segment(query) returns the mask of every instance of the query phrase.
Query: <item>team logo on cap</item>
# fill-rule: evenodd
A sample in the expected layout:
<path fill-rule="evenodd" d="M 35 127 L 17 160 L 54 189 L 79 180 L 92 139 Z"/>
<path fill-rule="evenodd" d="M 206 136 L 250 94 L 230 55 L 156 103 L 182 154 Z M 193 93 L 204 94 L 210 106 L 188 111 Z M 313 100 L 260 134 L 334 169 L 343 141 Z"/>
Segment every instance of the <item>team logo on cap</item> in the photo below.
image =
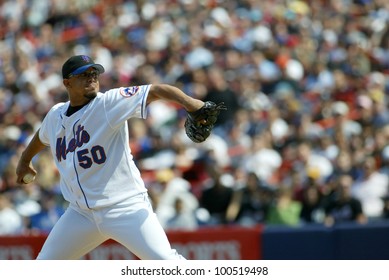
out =
<path fill-rule="evenodd" d="M 130 97 L 138 93 L 138 92 L 140 88 L 139 86 L 131 86 L 133 87 L 121 88 L 120 90 L 120 94 L 125 97 Z"/>
<path fill-rule="evenodd" d="M 89 60 L 90 60 L 88 56 L 84 55 L 82 55 L 82 59 L 87 62 L 89 62 Z"/>

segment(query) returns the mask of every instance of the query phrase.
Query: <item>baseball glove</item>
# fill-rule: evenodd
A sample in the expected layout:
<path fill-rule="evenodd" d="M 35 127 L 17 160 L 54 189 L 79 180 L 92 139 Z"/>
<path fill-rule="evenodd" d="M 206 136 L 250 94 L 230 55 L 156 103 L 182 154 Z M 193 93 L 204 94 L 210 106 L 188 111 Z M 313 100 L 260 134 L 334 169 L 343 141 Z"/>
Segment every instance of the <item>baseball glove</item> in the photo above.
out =
<path fill-rule="evenodd" d="M 184 125 L 185 129 L 187 135 L 193 142 L 198 143 L 205 141 L 209 136 L 217 120 L 217 118 L 221 110 L 226 110 L 227 108 L 223 102 L 216 104 L 210 101 L 206 101 L 203 107 L 198 110 L 194 112 L 188 112 L 188 115 Z"/>

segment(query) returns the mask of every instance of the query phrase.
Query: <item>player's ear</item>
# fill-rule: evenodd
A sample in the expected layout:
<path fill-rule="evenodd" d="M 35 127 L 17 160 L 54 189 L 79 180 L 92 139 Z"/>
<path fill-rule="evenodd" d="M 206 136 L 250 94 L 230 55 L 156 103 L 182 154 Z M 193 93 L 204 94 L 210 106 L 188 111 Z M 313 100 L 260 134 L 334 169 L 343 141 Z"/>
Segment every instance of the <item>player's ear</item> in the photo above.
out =
<path fill-rule="evenodd" d="M 63 85 L 67 88 L 71 87 L 70 82 L 70 80 L 68 79 L 63 79 Z"/>

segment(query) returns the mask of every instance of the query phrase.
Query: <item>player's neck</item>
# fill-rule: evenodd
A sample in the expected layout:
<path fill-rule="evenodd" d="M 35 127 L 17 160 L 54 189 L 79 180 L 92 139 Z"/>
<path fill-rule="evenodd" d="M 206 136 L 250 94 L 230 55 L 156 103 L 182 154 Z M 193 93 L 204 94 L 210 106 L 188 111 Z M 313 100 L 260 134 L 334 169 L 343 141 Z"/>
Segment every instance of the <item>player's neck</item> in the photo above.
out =
<path fill-rule="evenodd" d="M 81 109 L 89 103 L 89 100 L 87 103 L 80 105 L 76 106 L 72 106 L 70 103 L 69 106 L 66 112 L 66 116 L 69 117 L 73 114 L 80 110 Z"/>

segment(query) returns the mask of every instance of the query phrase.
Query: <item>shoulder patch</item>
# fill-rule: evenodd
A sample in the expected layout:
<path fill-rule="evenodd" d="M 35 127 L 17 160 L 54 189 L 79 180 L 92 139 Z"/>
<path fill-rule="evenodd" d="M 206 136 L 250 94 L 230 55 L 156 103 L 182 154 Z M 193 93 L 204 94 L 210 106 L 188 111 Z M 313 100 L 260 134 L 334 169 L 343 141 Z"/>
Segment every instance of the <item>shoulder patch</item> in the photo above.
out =
<path fill-rule="evenodd" d="M 133 86 L 131 87 L 127 87 L 123 88 L 125 87 L 120 88 L 120 94 L 124 97 L 130 97 L 138 93 L 140 88 L 139 86 Z"/>

